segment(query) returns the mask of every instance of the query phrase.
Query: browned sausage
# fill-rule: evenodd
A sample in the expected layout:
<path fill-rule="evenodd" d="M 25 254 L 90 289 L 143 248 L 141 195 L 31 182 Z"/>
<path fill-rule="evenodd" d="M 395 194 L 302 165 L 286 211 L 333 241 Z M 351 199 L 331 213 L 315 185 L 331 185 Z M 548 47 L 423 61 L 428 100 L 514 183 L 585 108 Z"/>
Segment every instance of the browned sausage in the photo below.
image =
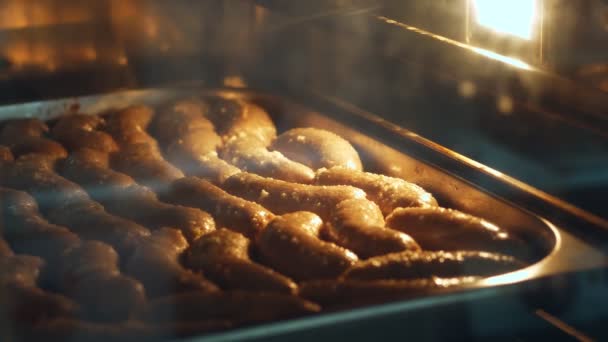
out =
<path fill-rule="evenodd" d="M 409 234 L 426 250 L 486 250 L 515 256 L 525 260 L 529 253 L 524 242 L 503 229 L 487 221 L 477 217 L 454 210 L 436 207 L 427 207 L 425 208 L 401 208 L 394 211 L 387 219 L 387 226 Z"/>
<path fill-rule="evenodd" d="M 140 184 L 148 187 L 160 193 L 166 191 L 166 184 L 183 177 L 184 175 L 180 170 L 155 154 L 154 148 L 146 144 L 122 145 L 121 150 L 113 155 L 111 159 L 111 166 L 117 170 L 126 174 L 132 177 Z"/>
<path fill-rule="evenodd" d="M 309 211 L 317 214 L 326 220 L 339 202 L 349 199 L 360 199 L 365 198 L 365 194 L 362 190 L 348 186 L 318 186 L 292 183 L 259 176 L 254 174 L 242 172 L 233 176 L 226 180 L 222 187 L 227 191 L 233 194 L 258 203 L 277 214 L 281 214 L 299 211 Z"/>
<path fill-rule="evenodd" d="M 17 119 L 6 122 L 0 132 L 0 144 L 4 144 L 10 147 L 15 157 L 31 153 L 38 153 L 52 155 L 59 158 L 65 158 L 68 152 L 58 143 L 45 137 L 45 135 L 48 131 L 48 127 L 41 121 L 37 119 Z"/>
<path fill-rule="evenodd" d="M 314 128 L 295 128 L 287 131 L 278 136 L 270 148 L 279 151 L 292 160 L 299 162 L 315 170 L 322 168 L 330 168 L 335 166 L 339 166 L 349 169 L 360 171 L 363 169 L 361 161 L 357 152 L 348 141 L 333 133 L 325 130 Z"/>
<path fill-rule="evenodd" d="M 252 261 L 249 256 L 250 240 L 241 234 L 222 228 L 206 235 L 194 242 L 185 253 L 184 262 L 190 268 L 201 271 L 208 277 L 226 289 L 237 290 L 268 291 L 273 292 L 294 293 L 297 286 L 292 280 L 272 270 Z"/>
<path fill-rule="evenodd" d="M 160 154 L 156 140 L 146 132 L 147 128 L 152 120 L 154 113 L 153 109 L 144 105 L 135 105 L 110 113 L 106 118 L 105 130 L 112 136 L 119 146 L 138 144 L 144 144 L 148 145 L 158 154 Z"/>
<path fill-rule="evenodd" d="M 305 282 L 300 285 L 300 296 L 307 299 L 320 304 L 326 309 L 331 308 L 341 308 L 372 304 L 439 293 L 447 289 L 472 283 L 480 278 L 474 277 L 442 278 L 430 277 L 421 279 L 399 280 L 318 280 Z"/>
<path fill-rule="evenodd" d="M 46 291 L 36 287 L 28 287 L 12 284 L 0 285 L 0 291 L 2 291 L 3 303 L 2 309 L 4 316 L 3 326 L 6 328 L 6 324 L 13 324 L 16 331 L 23 330 L 28 330 L 37 325 L 43 322 L 50 317 L 59 317 L 70 318 L 75 317 L 79 314 L 80 308 L 75 302 L 62 295 Z"/>
<path fill-rule="evenodd" d="M 56 158 L 38 154 L 29 154 L 20 157 L 8 168 L 5 174 L 4 184 L 10 187 L 29 192 L 36 200 L 41 210 L 45 212 L 51 208 L 69 203 L 87 200 L 88 196 L 85 191 L 76 184 L 69 181 L 55 173 L 53 169 L 56 162 Z"/>
<path fill-rule="evenodd" d="M 10 145 L 26 137 L 44 137 L 49 131 L 48 126 L 42 121 L 36 118 L 24 118 L 20 119 L 13 119 L 4 122 L 0 134 L 0 144 Z"/>
<path fill-rule="evenodd" d="M 8 244 L 4 239 L 0 239 L 0 257 L 5 257 L 14 255 Z"/>
<path fill-rule="evenodd" d="M 46 215 L 50 222 L 67 227 L 84 239 L 98 240 L 106 242 L 113 246 L 122 254 L 129 254 L 139 239 L 150 234 L 147 229 L 131 221 L 108 214 L 100 204 L 91 200 L 84 190 L 76 184 L 60 176 L 53 170 L 54 160 L 41 155 L 31 154 L 20 157 L 10 169 L 7 184 L 11 187 L 29 192 L 36 200 L 42 212 Z"/>
<path fill-rule="evenodd" d="M 89 148 L 99 150 L 106 152 L 113 152 L 118 150 L 118 146 L 112 137 L 108 134 L 97 129 L 106 124 L 102 117 L 95 115 L 73 114 L 71 115 L 62 116 L 52 129 L 51 132 L 52 137 L 58 141 L 70 150 L 76 150 L 82 148 Z"/>
<path fill-rule="evenodd" d="M 272 120 L 266 111 L 259 106 L 247 101 L 235 99 L 227 99 L 219 97 L 205 99 L 209 107 L 208 111 L 206 115 L 213 123 L 218 133 L 226 139 L 233 137 L 242 137 L 252 141 L 256 140 L 258 145 L 269 146 L 272 141 L 276 136 L 276 129 Z"/>
<path fill-rule="evenodd" d="M 257 204 L 229 194 L 211 183 L 194 177 L 186 177 L 172 183 L 168 196 L 168 200 L 172 202 L 188 206 L 199 208 L 210 213 L 216 221 L 216 226 L 226 227 L 239 232 L 250 238 L 255 238 L 260 231 L 264 228 L 274 215 L 263 207 Z"/>
<path fill-rule="evenodd" d="M 210 120 L 217 131 L 224 141 L 224 146 L 218 145 L 220 157 L 232 164 L 246 171 L 283 180 L 302 183 L 310 183 L 314 177 L 314 172 L 309 168 L 299 163 L 290 160 L 278 152 L 270 152 L 267 148 L 276 136 L 276 129 L 272 120 L 266 111 L 253 103 L 241 100 L 217 98 L 206 99 L 205 111 L 199 111 Z"/>
<path fill-rule="evenodd" d="M 211 319 L 218 320 L 229 320 L 239 322 L 257 322 L 294 317 L 315 313 L 321 309 L 315 304 L 292 295 L 272 293 L 234 291 L 227 291 L 206 294 L 194 293 L 171 296 L 150 301 L 142 310 L 141 318 L 146 321 L 153 322 L 163 322 L 175 320 L 186 321 L 207 320 Z"/>
<path fill-rule="evenodd" d="M 396 208 L 401 207 L 411 207 L 436 206 L 437 203 L 433 196 L 420 187 L 412 183 L 397 178 L 376 174 L 351 170 L 340 167 L 336 167 L 329 169 L 322 169 L 317 172 L 316 180 L 316 184 L 325 185 L 352 185 L 365 191 L 369 199 L 377 203 L 385 216 L 389 214 Z"/>
<path fill-rule="evenodd" d="M 220 156 L 232 164 L 246 171 L 266 177 L 270 177 L 286 181 L 298 183 L 311 183 L 314 178 L 314 174 L 313 170 L 304 165 L 286 158 L 284 155 L 277 151 L 269 151 L 265 145 L 261 144 L 257 138 L 232 136 L 225 143 L 223 148 L 221 149 Z"/>
<path fill-rule="evenodd" d="M 63 251 L 80 243 L 80 239 L 66 228 L 56 225 L 50 223 L 43 218 L 39 212 L 37 204 L 33 198 L 25 192 L 4 188 L 0 188 L 0 220 L 4 225 L 4 236 L 11 244 L 16 253 L 33 255 L 41 257 L 47 261 L 47 269 L 50 268 L 49 272 L 55 272 L 59 257 Z"/>
<path fill-rule="evenodd" d="M 326 226 L 326 235 L 329 240 L 337 244 L 353 251 L 360 257 L 365 258 L 396 252 L 408 250 L 419 250 L 420 248 L 416 242 L 408 235 L 385 227 L 382 213 L 375 203 L 364 199 L 352 199 L 341 202 L 332 213 L 330 221 Z"/>
<path fill-rule="evenodd" d="M 201 276 L 186 269 L 179 262 L 179 257 L 189 245 L 179 230 L 164 228 L 153 232 L 151 236 L 141 241 L 128 261 L 125 267 L 126 272 L 130 275 L 141 281 L 144 285 L 148 296 L 153 297 L 168 295 L 175 292 L 201 291 L 206 292 L 218 290 L 216 286 Z"/>
<path fill-rule="evenodd" d="M 81 245 L 64 252 L 62 269 L 58 277 L 61 281 L 63 292 L 67 294 L 81 304 L 86 311 L 87 317 L 97 320 L 108 321 L 121 321 L 129 318 L 145 301 L 145 291 L 141 283 L 120 273 L 118 266 L 118 254 L 108 245 L 98 241 L 87 241 Z"/>
<path fill-rule="evenodd" d="M 165 147 L 165 155 L 167 159 L 182 170 L 187 175 L 200 177 L 211 181 L 220 185 L 227 178 L 240 170 L 218 157 L 216 150 L 222 144 L 222 140 L 214 130 L 213 123 L 204 117 L 208 112 L 208 104 L 199 100 L 181 100 L 167 106 L 156 115 L 151 125 L 153 133 Z"/>
<path fill-rule="evenodd" d="M 67 317 L 74 316 L 78 309 L 77 305 L 66 298 L 62 296 L 50 293 L 37 287 L 38 278 L 44 265 L 44 261 L 37 257 L 25 255 L 14 255 L 10 254 L 0 258 L 0 290 L 2 294 L 2 309 L 4 324 L 26 325 L 28 327 L 37 322 L 50 316 L 57 317 L 63 316 Z"/>
<path fill-rule="evenodd" d="M 385 279 L 409 279 L 426 278 L 434 276 L 444 278 L 467 276 L 489 276 L 509 272 L 525 266 L 522 262 L 512 257 L 495 253 L 476 251 L 421 251 L 413 252 L 407 251 L 370 258 L 355 265 L 345 272 L 344 277 L 348 279 L 376 280 Z"/>
<path fill-rule="evenodd" d="M 336 277 L 357 261 L 357 256 L 348 250 L 328 242 L 321 241 L 314 233 L 319 230 L 323 222 L 317 215 L 309 212 L 296 212 L 278 217 L 271 221 L 258 239 L 258 245 L 261 257 L 265 264 L 297 280 L 304 280 Z"/>
<path fill-rule="evenodd" d="M 136 184 L 132 178 L 124 174 L 108 168 L 107 154 L 89 149 L 82 149 L 71 154 L 69 158 L 63 163 L 60 169 L 63 176 L 81 185 L 92 197 L 103 205 L 108 212 L 132 220 L 149 228 L 156 229 L 163 227 L 171 227 L 180 229 L 187 239 L 191 241 L 208 232 L 214 230 L 215 226 L 213 219 L 209 214 L 198 209 L 169 204 L 159 201 L 155 193 L 145 187 Z"/>

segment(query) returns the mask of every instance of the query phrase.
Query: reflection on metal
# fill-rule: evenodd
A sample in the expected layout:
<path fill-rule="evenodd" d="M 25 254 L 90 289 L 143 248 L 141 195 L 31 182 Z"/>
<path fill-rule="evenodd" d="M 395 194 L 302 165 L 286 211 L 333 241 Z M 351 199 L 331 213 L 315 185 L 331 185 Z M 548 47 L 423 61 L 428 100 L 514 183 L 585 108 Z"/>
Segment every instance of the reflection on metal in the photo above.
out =
<path fill-rule="evenodd" d="M 494 31 L 511 35 L 527 40 L 531 40 L 533 36 L 533 31 L 537 17 L 537 0 L 472 0 L 475 19 L 477 23 Z"/>
<path fill-rule="evenodd" d="M 519 59 L 507 56 L 502 55 L 488 50 L 477 47 L 470 47 L 471 50 L 481 55 L 485 56 L 494 60 L 502 62 L 516 67 L 522 69 L 526 70 L 530 70 L 533 68 L 528 64 Z"/>
<path fill-rule="evenodd" d="M 376 18 L 389 24 L 421 34 L 435 39 L 452 45 L 460 47 L 492 59 L 524 70 L 533 70 L 534 68 L 530 65 L 516 58 L 502 55 L 488 50 L 473 46 L 445 37 L 433 33 L 410 25 L 405 24 L 383 16 L 377 16 Z"/>
<path fill-rule="evenodd" d="M 537 315 L 553 325 L 558 328 L 565 333 L 571 336 L 577 340 L 581 342 L 590 342 L 594 340 L 583 333 L 554 316 L 543 310 L 540 309 L 535 311 L 536 315 Z"/>

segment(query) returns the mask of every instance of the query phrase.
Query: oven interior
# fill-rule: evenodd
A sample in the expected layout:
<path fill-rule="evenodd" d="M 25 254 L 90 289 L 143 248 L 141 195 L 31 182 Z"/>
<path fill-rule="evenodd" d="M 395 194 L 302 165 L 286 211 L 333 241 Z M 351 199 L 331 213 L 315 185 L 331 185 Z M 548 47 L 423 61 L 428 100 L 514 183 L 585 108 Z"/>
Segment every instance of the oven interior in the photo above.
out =
<path fill-rule="evenodd" d="M 425 161 L 504 199 L 557 223 L 578 239 L 605 251 L 608 214 L 603 199 L 608 187 L 608 51 L 600 45 L 608 36 L 608 5 L 602 1 L 518 1 L 533 3 L 534 23 L 523 38 L 481 24 L 482 1 L 361 1 L 319 0 L 304 2 L 221 0 L 184 1 L 129 0 L 81 1 L 38 0 L 25 2 L 8 0 L 0 2 L 0 104 L 13 104 L 160 86 L 184 86 L 248 88 L 292 97 L 319 106 L 347 112 L 352 108 L 373 114 L 427 140 L 418 140 L 424 148 L 406 145 L 408 155 L 424 159 L 431 142 L 456 152 L 451 158 L 433 158 Z M 551 288 L 542 305 L 531 309 L 520 302 L 520 291 L 494 296 L 489 288 L 474 300 L 465 294 L 418 310 L 389 305 L 383 313 L 361 312 L 350 321 L 338 316 L 315 322 L 304 322 L 294 335 L 288 332 L 276 338 L 336 337 L 343 333 L 364 338 L 381 329 L 392 329 L 408 318 L 423 338 L 446 337 L 429 326 L 432 317 L 443 317 L 451 329 L 466 329 L 473 337 L 493 337 L 521 333 L 528 338 L 573 336 L 553 318 L 591 336 L 604 336 L 598 322 L 605 321 L 608 313 L 590 302 L 606 302 L 606 274 L 602 268 L 567 276 L 536 280 L 524 288 Z M 522 313 L 522 318 L 495 325 L 513 312 Z M 351 122 L 352 126 L 363 133 L 371 127 Z M 256 334 L 244 331 L 239 337 L 245 339 Z M 307 334 L 304 328 L 313 323 L 316 329 Z M 0 120 L 12 115 L 2 111 Z M 463 311 L 467 313 L 460 321 L 456 319 Z M 389 315 L 401 309 L 402 315 Z"/>

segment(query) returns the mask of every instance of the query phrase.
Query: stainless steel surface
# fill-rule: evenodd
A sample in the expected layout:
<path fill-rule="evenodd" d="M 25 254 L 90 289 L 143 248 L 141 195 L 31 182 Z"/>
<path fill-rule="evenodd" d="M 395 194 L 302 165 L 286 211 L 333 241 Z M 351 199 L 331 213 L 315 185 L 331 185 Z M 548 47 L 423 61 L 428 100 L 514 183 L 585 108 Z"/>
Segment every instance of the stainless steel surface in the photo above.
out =
<path fill-rule="evenodd" d="M 443 170 L 408 155 L 406 151 L 399 151 L 389 147 L 368 136 L 365 131 L 354 129 L 348 120 L 336 120 L 330 112 L 320 113 L 305 104 L 299 104 L 282 97 L 254 91 L 233 89 L 209 90 L 192 87 L 177 87 L 143 90 L 132 90 L 99 95 L 20 104 L 0 107 L 0 120 L 22 117 L 36 117 L 46 121 L 67 113 L 76 111 L 88 114 L 102 113 L 110 109 L 123 107 L 133 104 L 145 104 L 156 106 L 171 100 L 190 96 L 211 95 L 248 99 L 267 107 L 279 129 L 302 126 L 311 126 L 331 130 L 351 141 L 360 152 L 366 169 L 404 178 L 419 184 L 432 192 L 443 205 L 464 211 L 490 220 L 525 239 L 532 247 L 531 266 L 515 272 L 490 278 L 470 287 L 477 288 L 519 283 L 544 277 L 607 266 L 606 256 L 596 248 L 551 222 L 549 218 L 543 218 L 487 193 L 474 185 L 475 179 L 464 179 L 454 176 L 447 170 Z M 420 144 L 420 137 L 404 130 L 398 134 L 402 140 Z M 496 173 L 495 177 L 505 182 L 510 182 L 506 176 Z M 455 153 L 444 148 L 439 154 L 451 155 Z M 475 165 L 481 172 L 483 166 Z"/>

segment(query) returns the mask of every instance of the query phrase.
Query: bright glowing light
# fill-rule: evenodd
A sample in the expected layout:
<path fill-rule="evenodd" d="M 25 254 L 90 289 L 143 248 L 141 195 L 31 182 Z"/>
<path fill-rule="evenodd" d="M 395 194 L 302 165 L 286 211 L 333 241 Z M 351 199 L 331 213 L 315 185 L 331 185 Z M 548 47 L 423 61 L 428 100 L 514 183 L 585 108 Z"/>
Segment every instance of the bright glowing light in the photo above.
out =
<path fill-rule="evenodd" d="M 537 15 L 537 0 L 473 0 L 476 21 L 481 25 L 495 31 L 512 35 L 528 40 L 532 38 L 534 25 Z"/>
<path fill-rule="evenodd" d="M 471 47 L 472 51 L 485 56 L 492 59 L 506 63 L 524 70 L 530 70 L 532 69 L 530 65 L 518 59 L 511 57 L 506 56 L 484 49 L 476 47 Z"/>

